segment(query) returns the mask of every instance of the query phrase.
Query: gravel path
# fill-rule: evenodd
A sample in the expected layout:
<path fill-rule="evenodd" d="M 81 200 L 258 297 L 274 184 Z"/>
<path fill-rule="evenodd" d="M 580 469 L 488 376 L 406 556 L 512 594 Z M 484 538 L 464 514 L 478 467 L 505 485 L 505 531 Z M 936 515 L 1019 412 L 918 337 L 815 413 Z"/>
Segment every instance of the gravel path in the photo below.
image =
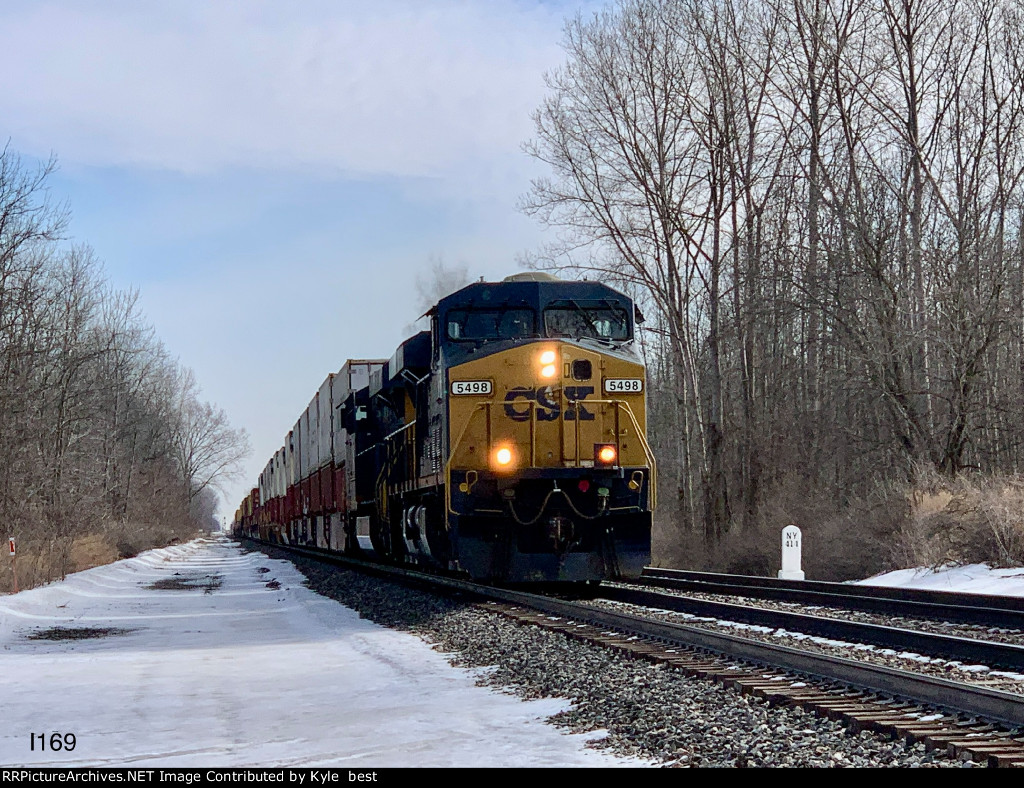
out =
<path fill-rule="evenodd" d="M 865 732 L 852 736 L 839 724 L 797 709 L 771 708 L 764 701 L 729 690 L 713 682 L 690 678 L 668 667 L 631 659 L 602 648 L 581 643 L 555 632 L 518 624 L 504 618 L 463 604 L 268 549 L 272 556 L 291 560 L 306 576 L 311 589 L 337 600 L 379 624 L 416 633 L 446 654 L 455 666 L 478 669 L 480 684 L 526 698 L 561 697 L 573 701 L 571 709 L 551 718 L 550 723 L 576 731 L 607 731 L 594 745 L 622 755 L 643 758 L 661 766 L 844 767 L 890 766 L 895 767 L 978 766 L 949 759 L 944 751 L 927 753 L 923 745 L 908 745 Z"/>

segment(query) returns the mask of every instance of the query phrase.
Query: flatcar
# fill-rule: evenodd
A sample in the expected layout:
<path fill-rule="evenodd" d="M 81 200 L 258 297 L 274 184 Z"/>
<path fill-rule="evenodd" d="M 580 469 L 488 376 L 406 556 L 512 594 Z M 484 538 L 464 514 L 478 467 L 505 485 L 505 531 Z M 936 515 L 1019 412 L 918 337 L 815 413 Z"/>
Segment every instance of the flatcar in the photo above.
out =
<path fill-rule="evenodd" d="M 650 558 L 652 512 L 656 502 L 656 464 L 646 437 L 646 377 L 633 341 L 639 314 L 630 298 L 600 282 L 563 281 L 544 274 L 519 274 L 498 282 L 476 282 L 442 299 L 428 312 L 431 327 L 404 341 L 390 359 L 351 360 L 328 376 L 236 512 L 234 532 L 266 541 L 348 553 L 371 551 L 384 560 L 421 565 L 495 583 L 577 583 L 638 576 Z"/>

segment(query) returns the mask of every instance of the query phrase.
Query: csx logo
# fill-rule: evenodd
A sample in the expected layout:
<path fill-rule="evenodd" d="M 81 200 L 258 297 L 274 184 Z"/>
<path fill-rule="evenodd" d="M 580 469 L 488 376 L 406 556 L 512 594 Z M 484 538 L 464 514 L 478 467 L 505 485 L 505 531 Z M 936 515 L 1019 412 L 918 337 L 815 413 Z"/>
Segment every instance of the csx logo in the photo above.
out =
<path fill-rule="evenodd" d="M 561 414 L 565 420 L 575 420 L 578 411 L 580 420 L 592 420 L 596 417 L 582 405 L 582 401 L 595 391 L 592 386 L 568 386 L 563 389 L 566 400 L 577 404 L 566 408 L 563 416 L 557 397 L 557 386 L 544 386 L 539 388 L 517 387 L 507 391 L 504 408 L 506 416 L 516 421 L 526 421 L 530 419 L 531 407 L 528 403 L 536 402 L 537 421 L 552 421 L 558 419 Z"/>

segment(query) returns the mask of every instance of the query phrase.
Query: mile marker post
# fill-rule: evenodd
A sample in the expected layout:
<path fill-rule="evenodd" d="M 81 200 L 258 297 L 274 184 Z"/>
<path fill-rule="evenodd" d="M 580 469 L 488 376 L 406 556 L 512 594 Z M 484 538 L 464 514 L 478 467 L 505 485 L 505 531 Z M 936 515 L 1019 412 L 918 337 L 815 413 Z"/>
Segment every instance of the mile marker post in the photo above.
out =
<path fill-rule="evenodd" d="M 805 580 L 805 575 L 801 568 L 801 530 L 796 526 L 791 524 L 782 529 L 782 567 L 778 574 L 778 578 L 792 580 Z"/>
<path fill-rule="evenodd" d="M 19 592 L 16 568 L 16 549 L 14 537 L 9 537 L 8 541 L 9 543 L 9 553 L 11 557 L 12 563 L 13 582 L 14 588 L 14 594 Z"/>

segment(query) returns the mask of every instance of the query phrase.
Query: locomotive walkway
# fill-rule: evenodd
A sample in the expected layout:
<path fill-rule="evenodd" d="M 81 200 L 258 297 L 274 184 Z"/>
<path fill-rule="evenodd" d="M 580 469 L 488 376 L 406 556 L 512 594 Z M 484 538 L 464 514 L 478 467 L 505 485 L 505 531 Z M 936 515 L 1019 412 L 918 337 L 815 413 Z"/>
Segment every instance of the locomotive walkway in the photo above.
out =
<path fill-rule="evenodd" d="M 637 764 L 586 748 L 584 737 L 567 735 L 541 721 L 565 706 L 562 701 L 526 702 L 476 686 L 473 674 L 455 668 L 419 638 L 361 620 L 356 613 L 307 589 L 295 567 L 224 540 L 201 540 L 72 575 L 66 581 L 0 598 L 0 694 L 5 722 L 0 731 L 0 763 L 9 766 L 331 766 L 353 768 L 420 766 L 609 766 Z M 50 737 L 60 733 L 60 752 L 49 750 Z M 45 733 L 47 750 L 31 735 Z"/>

